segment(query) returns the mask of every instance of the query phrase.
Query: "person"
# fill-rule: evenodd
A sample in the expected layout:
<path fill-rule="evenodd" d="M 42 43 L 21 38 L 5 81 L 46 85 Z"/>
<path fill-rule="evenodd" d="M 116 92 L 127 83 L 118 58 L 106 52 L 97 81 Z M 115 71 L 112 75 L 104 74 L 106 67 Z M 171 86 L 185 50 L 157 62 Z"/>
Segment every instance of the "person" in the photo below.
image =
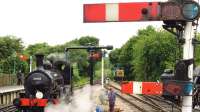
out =
<path fill-rule="evenodd" d="M 23 74 L 20 70 L 17 74 L 17 85 L 22 85 L 23 83 Z"/>
<path fill-rule="evenodd" d="M 103 110 L 101 106 L 97 105 L 96 108 L 96 112 L 103 112 Z"/>
<path fill-rule="evenodd" d="M 109 106 L 109 112 L 114 112 L 114 108 L 116 99 L 116 94 L 111 86 L 109 89 L 110 90 L 108 94 Z"/>

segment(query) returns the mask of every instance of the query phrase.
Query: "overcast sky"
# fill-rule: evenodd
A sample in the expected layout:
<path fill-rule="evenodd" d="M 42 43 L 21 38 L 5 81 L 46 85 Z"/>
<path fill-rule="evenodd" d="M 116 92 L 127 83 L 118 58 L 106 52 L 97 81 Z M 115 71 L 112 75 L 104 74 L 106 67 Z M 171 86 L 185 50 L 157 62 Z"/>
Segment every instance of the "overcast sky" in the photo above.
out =
<path fill-rule="evenodd" d="M 130 22 L 124 23 L 126 22 L 120 23 L 83 23 L 83 12 L 82 8 L 84 3 L 102 3 L 106 2 L 107 3 L 130 2 L 134 2 L 138 1 L 141 2 L 141 0 L 0 0 L 0 36 L 13 35 L 22 38 L 26 46 L 30 44 L 41 42 L 46 42 L 52 45 L 61 44 L 79 37 L 89 35 L 94 36 L 100 39 L 100 45 L 114 45 L 115 48 L 120 47 L 132 36 L 136 34 L 138 29 L 144 28 L 148 25 L 152 25 L 159 28 L 162 24 L 162 22 Z M 150 1 L 160 1 L 158 0 L 142 0 L 147 2 Z M 160 0 L 165 1 L 167 0 Z"/>

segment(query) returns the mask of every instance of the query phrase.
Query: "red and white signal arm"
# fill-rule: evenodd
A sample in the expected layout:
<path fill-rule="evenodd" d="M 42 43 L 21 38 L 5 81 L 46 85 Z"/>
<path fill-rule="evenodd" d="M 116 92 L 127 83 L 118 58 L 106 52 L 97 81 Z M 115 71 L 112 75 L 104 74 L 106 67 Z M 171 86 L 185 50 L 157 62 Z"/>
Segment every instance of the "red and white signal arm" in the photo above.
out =
<path fill-rule="evenodd" d="M 157 2 L 150 2 L 152 3 L 144 2 L 137 2 L 135 3 L 117 3 L 99 4 L 85 4 L 84 7 L 84 22 L 102 22 L 117 21 L 121 22 L 126 21 L 133 21 L 148 20 L 158 20 L 159 16 L 159 3 Z M 144 12 L 141 12 L 142 11 Z M 149 11 L 151 12 L 148 12 Z M 145 14 L 147 15 L 144 15 Z"/>
<path fill-rule="evenodd" d="M 84 22 L 119 22 L 138 21 L 156 21 L 169 20 L 173 20 L 178 21 L 176 20 L 185 21 L 192 21 L 199 18 L 200 13 L 200 9 L 199 4 L 194 1 L 186 1 L 182 4 L 176 2 L 170 1 L 168 2 L 145 2 L 125 3 L 116 3 L 88 4 L 84 4 Z"/>
<path fill-rule="evenodd" d="M 131 94 L 139 94 L 154 95 L 162 95 L 163 93 L 163 84 L 158 82 L 142 82 L 132 81 L 130 82 L 122 83 L 121 86 L 121 91 L 122 93 Z"/>

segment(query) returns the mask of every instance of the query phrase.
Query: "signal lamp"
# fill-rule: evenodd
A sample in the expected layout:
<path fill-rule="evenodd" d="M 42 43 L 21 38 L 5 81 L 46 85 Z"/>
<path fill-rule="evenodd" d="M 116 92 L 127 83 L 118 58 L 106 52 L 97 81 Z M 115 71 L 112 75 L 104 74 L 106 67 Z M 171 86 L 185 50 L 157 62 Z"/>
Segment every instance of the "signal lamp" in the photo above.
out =
<path fill-rule="evenodd" d="M 182 13 L 183 17 L 187 20 L 193 20 L 197 18 L 198 16 L 199 18 L 200 9 L 199 4 L 193 1 L 187 1 L 183 3 L 182 8 Z"/>

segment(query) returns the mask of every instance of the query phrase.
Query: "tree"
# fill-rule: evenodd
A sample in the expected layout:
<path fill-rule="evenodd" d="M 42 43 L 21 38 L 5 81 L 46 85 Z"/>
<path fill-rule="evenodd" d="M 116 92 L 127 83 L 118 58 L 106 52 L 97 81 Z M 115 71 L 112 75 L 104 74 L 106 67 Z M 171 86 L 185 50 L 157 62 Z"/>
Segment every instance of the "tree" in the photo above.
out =
<path fill-rule="evenodd" d="M 135 48 L 137 49 L 134 50 L 135 56 L 134 60 L 132 62 L 134 65 L 134 72 L 136 76 L 136 79 L 140 80 L 151 81 L 159 80 L 160 75 L 163 73 L 164 69 L 169 68 L 173 68 L 173 64 L 174 64 L 176 60 L 175 57 L 175 52 L 177 51 L 176 44 L 176 40 L 172 35 L 165 31 L 155 31 L 155 29 L 153 33 L 151 29 L 149 33 L 148 32 L 148 27 L 145 35 L 137 35 L 140 37 L 135 45 Z"/>
<path fill-rule="evenodd" d="M 163 30 L 157 31 L 151 26 L 149 26 L 145 29 L 139 30 L 137 35 L 131 38 L 119 49 L 113 50 L 110 54 L 111 63 L 115 65 L 115 64 L 119 64 L 124 68 L 125 72 L 125 76 L 127 80 L 136 80 L 153 81 L 158 80 L 164 69 L 169 68 L 173 68 L 176 60 L 175 54 L 177 53 L 176 41 L 175 37 L 171 34 Z"/>
<path fill-rule="evenodd" d="M 22 44 L 22 40 L 14 36 L 3 36 L 5 37 L 0 37 L 0 47 L 1 45 L 0 50 L 0 60 L 6 59 L 8 57 L 14 54 L 14 53 L 21 52 L 22 52 L 22 51 L 24 47 Z"/>
<path fill-rule="evenodd" d="M 82 37 L 78 40 L 80 45 L 84 46 L 88 46 L 90 44 L 95 46 L 99 45 L 99 39 L 96 38 L 92 36 L 86 36 Z"/>
<path fill-rule="evenodd" d="M 52 51 L 50 51 L 50 46 L 46 43 L 35 43 L 37 44 L 29 45 L 26 49 L 26 53 L 28 53 L 30 55 L 34 55 L 38 53 L 48 54 Z"/>
<path fill-rule="evenodd" d="M 17 53 L 22 53 L 23 51 L 24 46 L 21 44 L 23 43 L 21 39 L 14 36 L 3 36 L 5 37 L 0 37 L 0 65 L 1 65 L 0 68 L 0 72 L 7 73 L 15 73 L 13 72 L 17 71 L 21 69 L 24 69 L 24 72 L 27 67 L 26 63 L 23 62 L 19 60 L 18 55 L 17 57 Z"/>
<path fill-rule="evenodd" d="M 109 53 L 109 57 L 111 64 L 115 65 L 119 63 L 120 63 L 120 55 L 119 57 L 121 50 L 122 49 L 116 49 L 114 50 Z"/>

